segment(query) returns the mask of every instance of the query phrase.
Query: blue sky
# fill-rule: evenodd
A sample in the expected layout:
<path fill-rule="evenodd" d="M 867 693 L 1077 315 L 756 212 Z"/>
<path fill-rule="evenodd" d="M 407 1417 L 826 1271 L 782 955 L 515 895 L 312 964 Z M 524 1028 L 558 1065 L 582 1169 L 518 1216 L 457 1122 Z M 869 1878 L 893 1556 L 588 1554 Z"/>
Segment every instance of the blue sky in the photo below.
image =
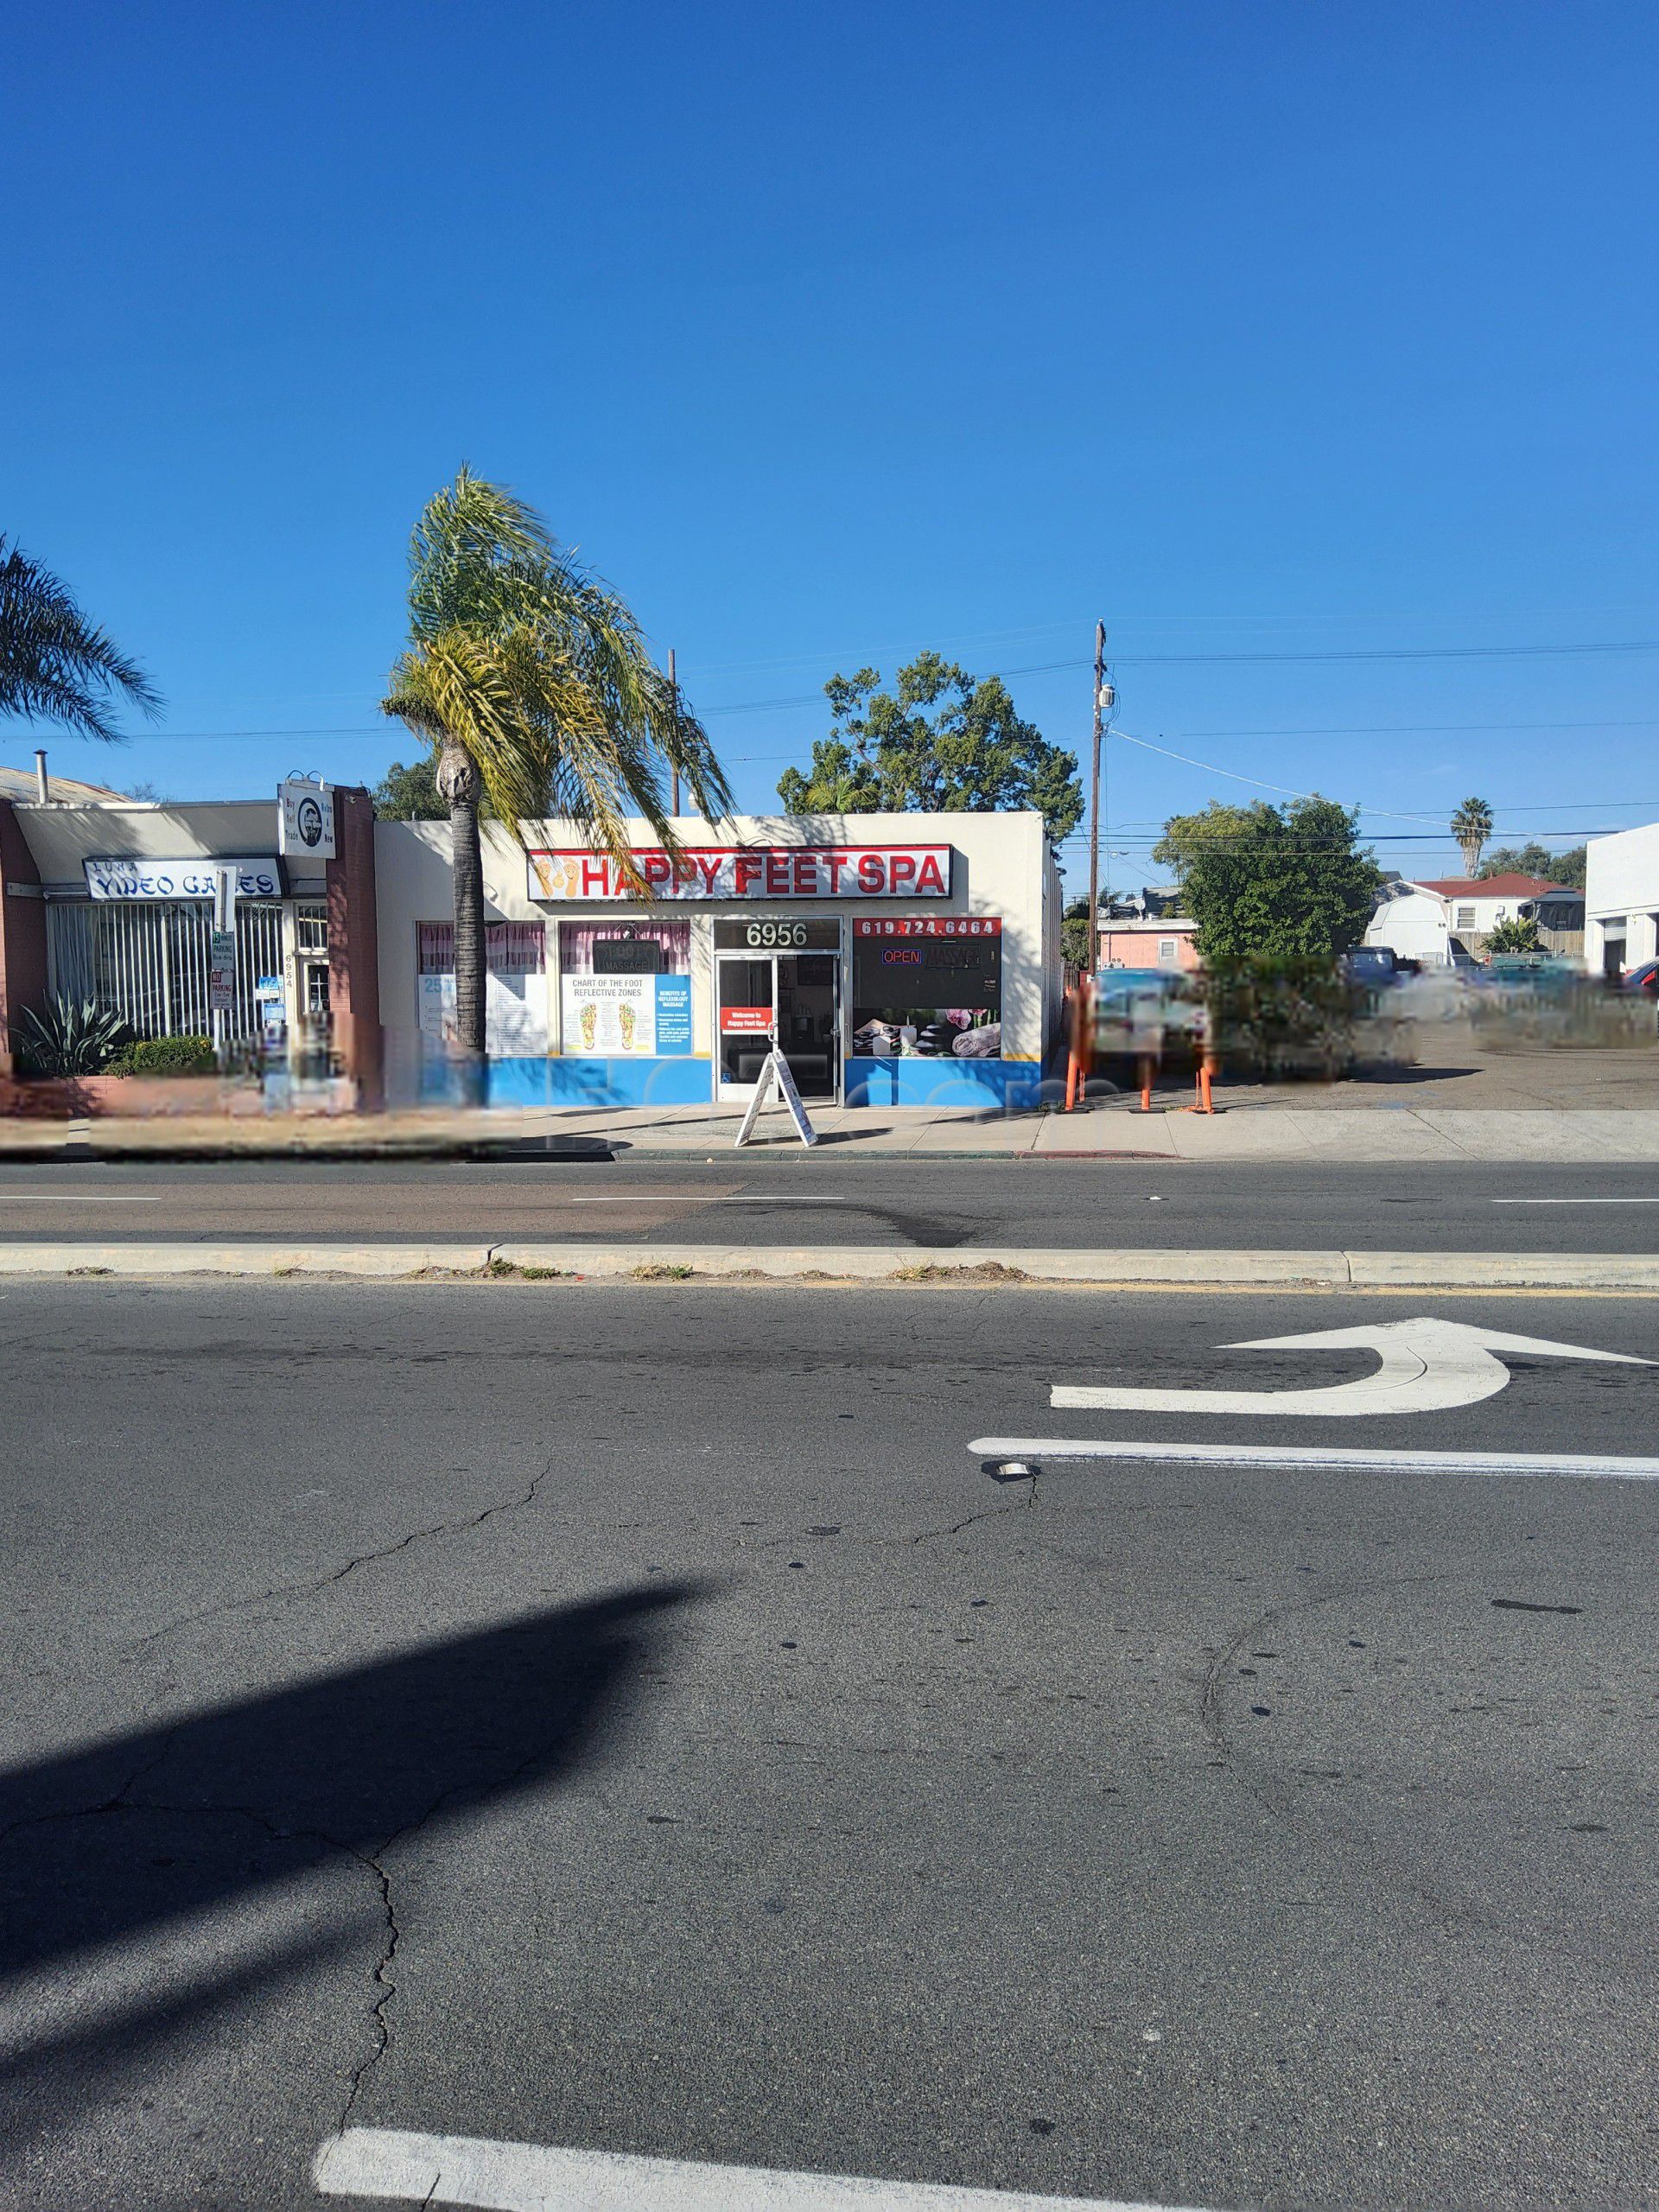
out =
<path fill-rule="evenodd" d="M 1363 801 L 1385 861 L 1421 871 L 1455 857 L 1431 830 L 1470 791 L 1491 799 L 1505 841 L 1659 818 L 1656 221 L 1659 15 L 1650 4 L 1030 5 L 376 4 L 82 5 L 13 12 L 0 171 L 8 210 L 0 524 L 63 575 L 164 688 L 168 719 L 119 753 L 48 735 L 61 772 L 188 797 L 260 794 L 290 766 L 371 783 L 406 742 L 374 712 L 397 642 L 406 534 L 423 500 L 461 461 L 512 483 L 628 595 L 709 722 L 744 804 L 759 808 L 826 723 L 825 677 L 931 645 L 1009 677 L 1018 704 L 1056 741 L 1086 741 L 1093 620 L 1107 620 L 1124 728 L 1205 766 L 1116 741 L 1108 755 L 1113 881 L 1140 883 L 1161 818 L 1264 784 Z M 5 725 L 0 759 L 26 763 L 35 737 Z"/>

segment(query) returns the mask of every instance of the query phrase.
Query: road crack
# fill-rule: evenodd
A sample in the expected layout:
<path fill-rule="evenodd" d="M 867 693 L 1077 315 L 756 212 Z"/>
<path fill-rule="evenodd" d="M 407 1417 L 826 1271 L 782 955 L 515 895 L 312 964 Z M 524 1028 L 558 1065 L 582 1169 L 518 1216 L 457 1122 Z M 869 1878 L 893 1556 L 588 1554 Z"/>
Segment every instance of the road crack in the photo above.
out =
<path fill-rule="evenodd" d="M 342 1566 L 310 1582 L 274 1586 L 254 1596 L 230 1599 L 192 1614 L 181 1616 L 128 1643 L 124 1648 L 135 1651 L 171 1635 L 228 1614 L 287 1599 L 313 1597 L 340 1583 L 362 1568 L 385 1560 L 423 1541 L 468 1533 L 502 1514 L 525 1510 L 536 1503 L 540 1490 L 554 1471 L 551 1457 L 523 1494 L 497 1501 L 470 1516 L 410 1531 L 391 1544 L 348 1559 Z"/>
<path fill-rule="evenodd" d="M 983 1509 L 950 1526 L 920 1532 L 912 1538 L 912 1546 L 959 1533 L 969 1527 L 988 1519 L 1028 1512 L 1036 1506 L 1039 1476 L 1034 1472 L 1024 1479 L 1030 1484 L 1026 1497 L 1011 1503 Z"/>

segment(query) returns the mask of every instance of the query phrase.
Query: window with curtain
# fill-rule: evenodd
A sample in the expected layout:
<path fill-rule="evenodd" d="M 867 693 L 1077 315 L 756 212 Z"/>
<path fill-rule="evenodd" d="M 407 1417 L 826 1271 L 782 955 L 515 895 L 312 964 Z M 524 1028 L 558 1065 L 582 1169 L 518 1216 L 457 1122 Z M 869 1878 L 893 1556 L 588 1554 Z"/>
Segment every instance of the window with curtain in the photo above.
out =
<path fill-rule="evenodd" d="M 683 976 L 690 973 L 690 923 L 670 922 L 658 924 L 560 923 L 560 967 L 565 976 L 584 976 L 604 972 L 648 972 Z M 616 946 L 649 948 L 641 954 L 620 950 L 609 960 L 594 950 L 601 944 Z M 660 956 L 647 969 L 652 950 Z"/>

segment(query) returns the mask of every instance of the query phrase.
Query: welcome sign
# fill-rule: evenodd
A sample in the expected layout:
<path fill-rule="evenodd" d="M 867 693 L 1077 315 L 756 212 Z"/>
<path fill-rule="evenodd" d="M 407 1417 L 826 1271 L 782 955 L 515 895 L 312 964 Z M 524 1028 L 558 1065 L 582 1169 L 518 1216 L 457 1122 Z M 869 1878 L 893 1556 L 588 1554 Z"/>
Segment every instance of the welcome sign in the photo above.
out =
<path fill-rule="evenodd" d="M 953 852 L 949 845 L 884 844 L 862 846 L 766 846 L 683 848 L 676 861 L 660 849 L 630 849 L 632 861 L 657 899 L 727 901 L 813 899 L 863 899 L 946 898 L 950 893 Z M 528 858 L 530 898 L 550 902 L 638 899 L 609 855 L 588 848 L 530 851 Z"/>

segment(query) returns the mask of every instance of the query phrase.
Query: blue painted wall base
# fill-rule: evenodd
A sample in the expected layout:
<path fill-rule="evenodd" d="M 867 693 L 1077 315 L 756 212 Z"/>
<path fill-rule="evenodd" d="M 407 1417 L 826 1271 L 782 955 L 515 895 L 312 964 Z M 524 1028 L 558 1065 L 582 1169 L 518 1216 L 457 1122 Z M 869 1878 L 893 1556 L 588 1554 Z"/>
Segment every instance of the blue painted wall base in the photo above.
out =
<path fill-rule="evenodd" d="M 846 1064 L 846 1103 L 850 1107 L 975 1107 L 982 1109 L 1033 1107 L 1038 1104 L 1041 1071 L 1036 1063 L 994 1058 L 939 1058 L 918 1057 L 851 1057 Z"/>
<path fill-rule="evenodd" d="M 488 1065 L 487 1103 L 492 1108 L 555 1107 L 632 1107 L 712 1104 L 712 1066 L 709 1058 L 693 1056 L 610 1058 L 537 1056 L 493 1058 Z M 933 1108 L 1022 1109 L 1038 1105 L 1040 1071 L 1035 1063 L 999 1059 L 852 1057 L 846 1063 L 846 1103 L 849 1108 Z M 453 1072 L 442 1060 L 431 1058 L 420 1068 L 420 1097 L 427 1104 L 460 1102 Z"/>

